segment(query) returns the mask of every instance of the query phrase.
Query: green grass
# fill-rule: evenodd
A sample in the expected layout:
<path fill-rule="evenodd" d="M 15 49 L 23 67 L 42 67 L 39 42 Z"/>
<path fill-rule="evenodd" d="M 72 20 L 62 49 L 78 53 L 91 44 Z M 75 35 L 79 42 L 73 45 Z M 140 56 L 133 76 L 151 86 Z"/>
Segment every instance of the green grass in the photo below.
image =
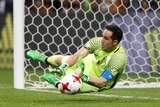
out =
<path fill-rule="evenodd" d="M 67 95 L 58 93 L 46 92 L 23 90 L 14 89 L 13 86 L 13 70 L 8 70 L 0 69 L 0 107 L 108 107 L 137 107 L 159 107 L 160 105 L 160 88 L 151 88 L 141 89 L 143 88 L 137 89 L 114 89 L 101 92 L 87 94 Z"/>

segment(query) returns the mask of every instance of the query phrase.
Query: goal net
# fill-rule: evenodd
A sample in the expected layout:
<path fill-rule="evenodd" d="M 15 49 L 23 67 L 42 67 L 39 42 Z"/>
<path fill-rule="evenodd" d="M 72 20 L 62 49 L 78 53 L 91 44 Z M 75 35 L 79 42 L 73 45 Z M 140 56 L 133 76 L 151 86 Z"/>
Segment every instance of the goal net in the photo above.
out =
<path fill-rule="evenodd" d="M 25 47 L 24 52 L 31 50 L 37 50 L 44 53 L 45 55 L 50 56 L 54 54 L 62 54 L 66 55 L 75 53 L 78 49 L 90 39 L 97 36 L 101 36 L 105 26 L 112 24 L 116 24 L 120 26 L 124 32 L 124 36 L 121 45 L 125 48 L 128 60 L 126 69 L 122 77 L 116 86 L 117 87 L 141 88 L 142 87 L 160 87 L 160 0 L 25 0 L 25 12 L 24 41 L 25 41 L 24 45 Z M 30 59 L 25 58 L 24 74 L 25 80 L 25 87 L 36 88 L 48 87 L 42 78 L 42 75 L 47 72 L 48 65 L 39 62 L 28 60 Z"/>

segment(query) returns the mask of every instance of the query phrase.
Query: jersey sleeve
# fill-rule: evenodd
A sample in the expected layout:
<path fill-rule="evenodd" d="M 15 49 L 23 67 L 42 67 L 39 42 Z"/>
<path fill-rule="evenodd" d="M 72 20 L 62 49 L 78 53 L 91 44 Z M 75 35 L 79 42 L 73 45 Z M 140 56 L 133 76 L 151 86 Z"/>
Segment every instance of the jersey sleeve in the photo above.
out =
<path fill-rule="evenodd" d="M 117 54 L 116 54 L 113 56 L 111 58 L 108 65 L 108 70 L 112 72 L 113 76 L 115 76 L 119 73 L 122 73 L 124 71 L 126 64 L 126 58 L 125 54 L 119 54 L 121 53 Z"/>
<path fill-rule="evenodd" d="M 93 51 L 101 47 L 101 39 L 103 38 L 99 37 L 95 37 L 91 39 L 84 45 L 85 48 L 89 50 L 90 54 L 91 53 L 95 52 Z"/>

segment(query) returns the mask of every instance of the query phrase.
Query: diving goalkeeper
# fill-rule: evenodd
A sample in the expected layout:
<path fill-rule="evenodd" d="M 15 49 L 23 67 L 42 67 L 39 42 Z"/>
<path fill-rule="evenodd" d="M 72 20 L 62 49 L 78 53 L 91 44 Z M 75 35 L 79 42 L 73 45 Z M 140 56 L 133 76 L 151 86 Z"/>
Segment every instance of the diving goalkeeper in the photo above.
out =
<path fill-rule="evenodd" d="M 58 67 L 56 68 L 49 68 L 48 70 L 53 73 L 45 73 L 43 77 L 46 81 L 55 86 L 59 89 L 59 85 L 60 81 L 54 74 L 54 73 L 58 73 L 60 76 L 64 76 L 65 74 L 74 73 L 77 67 L 77 65 L 80 66 L 81 70 L 79 71 L 83 74 L 81 74 L 81 78 L 83 82 L 81 90 L 81 92 L 92 92 L 106 90 L 113 88 L 117 82 L 120 78 L 126 66 L 126 60 L 127 60 L 125 52 L 123 48 L 119 43 L 123 37 L 123 33 L 121 29 L 116 25 L 109 25 L 105 27 L 105 29 L 102 34 L 102 37 L 95 37 L 91 39 L 82 47 L 74 54 L 69 56 L 59 55 L 55 55 L 48 57 L 42 53 L 39 52 L 34 50 L 31 50 L 27 52 L 27 56 L 32 60 L 40 61 L 41 62 L 53 65 Z M 78 59 L 81 57 L 80 63 L 81 62 L 80 64 Z"/>

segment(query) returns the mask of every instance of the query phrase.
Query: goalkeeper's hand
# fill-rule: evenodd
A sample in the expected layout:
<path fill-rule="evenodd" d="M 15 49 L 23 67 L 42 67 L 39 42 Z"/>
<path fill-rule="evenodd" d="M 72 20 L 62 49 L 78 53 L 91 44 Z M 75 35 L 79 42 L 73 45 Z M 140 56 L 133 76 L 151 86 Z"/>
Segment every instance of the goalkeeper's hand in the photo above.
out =
<path fill-rule="evenodd" d="M 81 76 L 81 80 L 86 83 L 89 81 L 89 77 L 87 75 L 83 74 Z"/>
<path fill-rule="evenodd" d="M 66 73 L 65 72 L 69 67 L 69 65 L 65 63 L 56 68 L 48 68 L 49 72 L 61 74 L 59 75 L 65 75 Z"/>

